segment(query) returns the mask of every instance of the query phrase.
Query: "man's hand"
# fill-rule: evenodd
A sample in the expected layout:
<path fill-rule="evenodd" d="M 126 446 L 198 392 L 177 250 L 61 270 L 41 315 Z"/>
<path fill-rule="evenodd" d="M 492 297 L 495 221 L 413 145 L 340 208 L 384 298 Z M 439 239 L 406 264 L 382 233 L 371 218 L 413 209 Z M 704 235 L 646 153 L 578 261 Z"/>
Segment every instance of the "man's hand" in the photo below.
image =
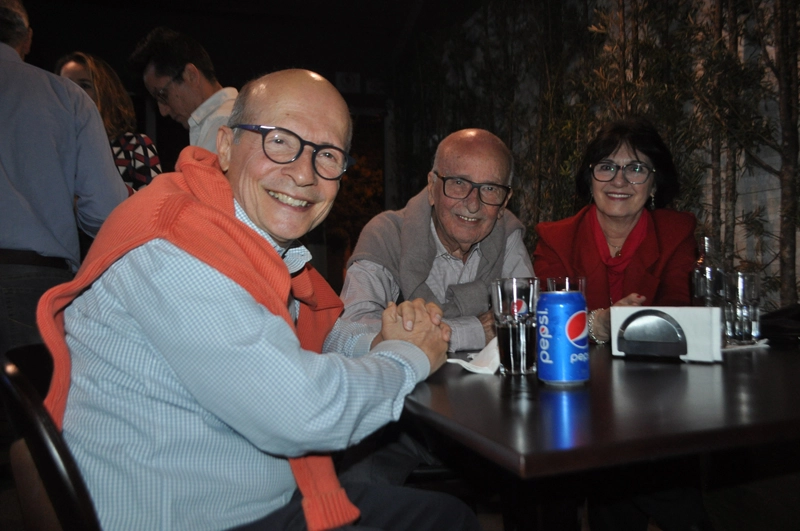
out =
<path fill-rule="evenodd" d="M 480 322 L 483 327 L 485 335 L 486 345 L 494 338 L 496 334 L 495 327 L 495 322 L 493 312 L 490 308 L 490 310 L 482 314 L 477 316 Z"/>
<path fill-rule="evenodd" d="M 431 374 L 440 368 L 446 362 L 446 353 L 450 337 L 450 327 L 441 322 L 442 310 L 434 303 L 425 303 L 423 299 L 416 299 L 412 301 L 406 301 L 398 305 L 390 303 L 382 316 L 382 326 L 381 330 L 373 341 L 373 348 L 381 341 L 393 339 L 408 341 L 419 347 L 428 357 L 431 368 Z"/>

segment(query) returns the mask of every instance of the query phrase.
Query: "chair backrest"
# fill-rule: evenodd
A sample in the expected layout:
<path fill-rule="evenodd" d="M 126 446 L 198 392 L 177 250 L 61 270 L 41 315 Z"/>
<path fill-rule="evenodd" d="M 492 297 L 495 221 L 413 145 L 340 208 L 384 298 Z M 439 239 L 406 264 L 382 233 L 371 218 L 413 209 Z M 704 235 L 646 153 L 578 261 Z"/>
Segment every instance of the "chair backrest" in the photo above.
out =
<path fill-rule="evenodd" d="M 12 445 L 11 464 L 26 528 L 33 529 L 60 529 L 101 530 L 89 493 L 79 470 L 68 448 L 44 406 L 41 397 L 13 363 L 0 354 L 0 396 L 5 405 L 10 422 L 19 440 Z M 49 502 L 53 509 L 41 506 Z M 58 522 L 51 521 L 54 514 Z"/>
<path fill-rule="evenodd" d="M 34 388 L 40 397 L 45 397 L 48 392 L 53 372 L 53 359 L 45 344 L 39 343 L 16 347 L 9 350 L 5 353 L 7 360 L 15 365 L 26 379 Z"/>

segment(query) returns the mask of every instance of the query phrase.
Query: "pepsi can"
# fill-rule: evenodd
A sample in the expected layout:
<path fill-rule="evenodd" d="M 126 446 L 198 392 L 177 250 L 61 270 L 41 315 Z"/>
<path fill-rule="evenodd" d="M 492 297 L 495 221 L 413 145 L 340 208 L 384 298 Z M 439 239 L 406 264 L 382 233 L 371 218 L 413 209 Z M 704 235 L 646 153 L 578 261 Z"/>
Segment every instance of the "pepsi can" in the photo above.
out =
<path fill-rule="evenodd" d="M 577 385 L 589 380 L 588 330 L 586 301 L 582 293 L 575 291 L 541 292 L 537 305 L 537 352 L 538 378 L 547 385 Z"/>

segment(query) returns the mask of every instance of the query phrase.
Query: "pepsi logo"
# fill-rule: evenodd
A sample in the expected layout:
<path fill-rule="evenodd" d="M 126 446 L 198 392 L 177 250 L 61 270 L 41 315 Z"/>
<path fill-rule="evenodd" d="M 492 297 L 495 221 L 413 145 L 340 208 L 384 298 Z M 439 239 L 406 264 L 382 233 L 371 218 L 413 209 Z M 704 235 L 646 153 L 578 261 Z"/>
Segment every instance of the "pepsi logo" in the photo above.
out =
<path fill-rule="evenodd" d="M 573 346 L 584 349 L 588 347 L 588 335 L 587 316 L 585 310 L 581 310 L 574 313 L 567 321 L 565 329 L 567 338 Z"/>
<path fill-rule="evenodd" d="M 516 299 L 512 304 L 511 308 L 514 315 L 524 315 L 528 313 L 528 306 L 524 300 L 520 299 Z"/>

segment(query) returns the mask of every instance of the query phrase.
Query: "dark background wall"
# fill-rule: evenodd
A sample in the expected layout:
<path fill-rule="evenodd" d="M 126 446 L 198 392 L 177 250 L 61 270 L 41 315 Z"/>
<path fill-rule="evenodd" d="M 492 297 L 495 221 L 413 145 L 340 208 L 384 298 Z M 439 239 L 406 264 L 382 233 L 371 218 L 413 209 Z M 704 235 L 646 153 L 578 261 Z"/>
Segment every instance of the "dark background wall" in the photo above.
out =
<path fill-rule="evenodd" d="M 50 71 L 59 57 L 75 49 L 99 55 L 115 68 L 134 98 L 142 129 L 154 134 L 166 169 L 172 169 L 178 150 L 188 143 L 188 134 L 178 125 L 151 112 L 151 123 L 146 124 L 147 108 L 151 106 L 138 72 L 128 71 L 126 61 L 140 39 L 155 26 L 164 25 L 188 34 L 202 43 L 212 57 L 221 84 L 239 88 L 248 80 L 263 73 L 289 67 L 309 68 L 342 85 L 348 102 L 357 114 L 380 114 L 385 107 L 386 65 L 396 46 L 397 38 L 409 23 L 414 2 L 368 2 L 356 0 L 348 2 L 268 2 L 248 0 L 217 2 L 176 0 L 142 1 L 133 3 L 84 0 L 25 0 L 34 33 L 33 48 L 27 61 Z"/>
<path fill-rule="evenodd" d="M 455 6 L 444 0 L 312 0 L 280 2 L 257 0 L 140 0 L 128 3 L 106 0 L 24 0 L 33 30 L 33 47 L 26 61 L 50 71 L 61 56 L 75 50 L 91 53 L 104 59 L 117 71 L 134 100 L 140 130 L 153 138 L 159 151 L 164 171 L 172 171 L 180 151 L 188 144 L 188 132 L 171 119 L 161 117 L 141 80 L 141 73 L 128 70 L 127 59 L 139 40 L 156 26 L 166 26 L 194 37 L 205 47 L 211 57 L 221 85 L 239 87 L 256 76 L 276 70 L 293 67 L 311 69 L 326 77 L 337 86 L 349 104 L 354 121 L 354 136 L 351 152 L 360 163 L 345 176 L 335 207 L 323 226 L 309 234 L 306 242 L 312 249 L 317 267 L 325 273 L 331 263 L 328 279 L 335 288 L 340 287 L 342 263 L 367 220 L 386 207 L 400 207 L 416 190 L 419 180 L 404 172 L 386 171 L 386 153 L 396 151 L 386 141 L 394 142 L 396 135 L 385 135 L 391 123 L 387 109 L 392 98 L 394 77 L 415 60 L 414 41 L 418 35 L 429 35 L 468 16 L 468 6 L 478 2 L 467 0 Z M 389 202 L 385 193 L 388 178 L 393 195 Z"/>

